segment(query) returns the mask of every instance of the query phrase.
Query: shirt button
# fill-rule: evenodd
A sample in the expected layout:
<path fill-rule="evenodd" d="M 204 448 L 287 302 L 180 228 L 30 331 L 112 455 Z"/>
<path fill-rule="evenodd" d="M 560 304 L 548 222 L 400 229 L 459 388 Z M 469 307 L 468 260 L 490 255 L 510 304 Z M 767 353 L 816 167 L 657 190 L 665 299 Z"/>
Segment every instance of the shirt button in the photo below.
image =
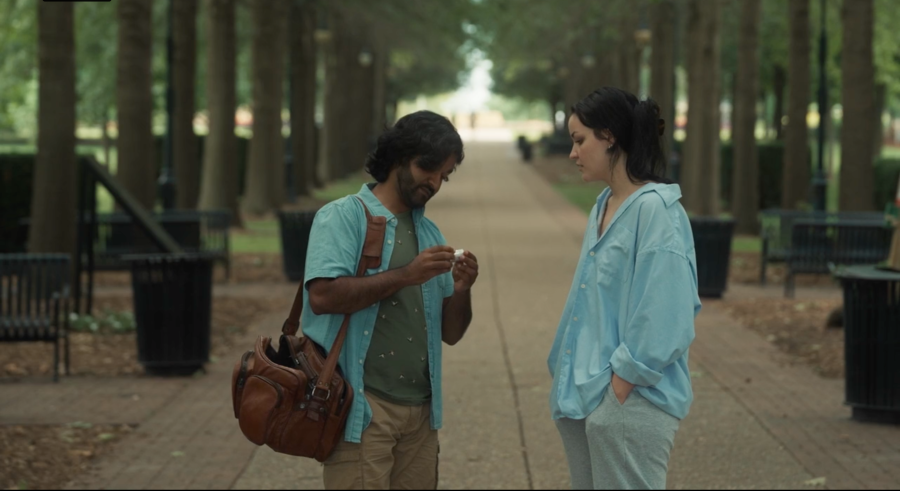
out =
<path fill-rule="evenodd" d="M 595 252 L 591 251 L 590 254 L 590 256 L 594 256 L 595 254 Z"/>
<path fill-rule="evenodd" d="M 357 391 L 361 394 L 363 393 L 363 389 L 361 388 Z"/>
<path fill-rule="evenodd" d="M 571 350 L 566 350 L 566 354 L 571 354 Z"/>
<path fill-rule="evenodd" d="M 574 317 L 573 321 L 574 319 L 574 321 L 578 321 L 578 317 Z"/>
<path fill-rule="evenodd" d="M 364 330 L 364 335 L 368 335 L 369 333 L 369 332 L 367 329 L 365 332 Z"/>
<path fill-rule="evenodd" d="M 390 240 L 386 241 L 389 243 L 387 244 L 392 244 L 392 241 Z"/>
<path fill-rule="evenodd" d="M 581 286 L 579 286 L 583 289 L 587 287 L 586 286 L 585 284 L 581 284 Z"/>
<path fill-rule="evenodd" d="M 359 364 L 363 364 L 364 362 L 363 358 L 362 360 L 361 358 L 359 361 Z"/>

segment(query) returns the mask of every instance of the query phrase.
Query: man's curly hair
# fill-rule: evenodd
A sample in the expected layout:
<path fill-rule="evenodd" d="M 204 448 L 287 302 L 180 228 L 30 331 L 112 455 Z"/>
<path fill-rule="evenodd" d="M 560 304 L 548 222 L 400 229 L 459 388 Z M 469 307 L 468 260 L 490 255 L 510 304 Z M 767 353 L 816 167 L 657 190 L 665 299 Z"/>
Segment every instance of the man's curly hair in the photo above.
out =
<path fill-rule="evenodd" d="M 376 148 L 368 156 L 365 163 L 365 170 L 380 183 L 385 182 L 395 165 L 407 165 L 416 158 L 418 167 L 427 171 L 437 170 L 448 158 L 453 157 L 459 165 L 464 158 L 463 143 L 452 123 L 445 117 L 430 111 L 422 110 L 405 116 L 396 122 L 394 126 L 388 129 L 378 138 Z"/>

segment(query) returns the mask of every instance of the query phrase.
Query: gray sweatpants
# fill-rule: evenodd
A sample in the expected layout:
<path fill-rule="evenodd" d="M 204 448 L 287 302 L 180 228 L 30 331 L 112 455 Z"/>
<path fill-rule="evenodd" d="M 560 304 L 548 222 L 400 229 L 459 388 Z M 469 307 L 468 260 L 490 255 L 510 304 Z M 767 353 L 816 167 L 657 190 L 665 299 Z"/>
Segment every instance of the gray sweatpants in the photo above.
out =
<path fill-rule="evenodd" d="M 680 421 L 662 410 L 633 390 L 624 403 L 620 404 L 610 386 L 601 403 L 585 420 L 565 419 L 556 420 L 557 427 L 561 435 L 570 470 L 572 489 L 665 489 L 669 456 Z"/>

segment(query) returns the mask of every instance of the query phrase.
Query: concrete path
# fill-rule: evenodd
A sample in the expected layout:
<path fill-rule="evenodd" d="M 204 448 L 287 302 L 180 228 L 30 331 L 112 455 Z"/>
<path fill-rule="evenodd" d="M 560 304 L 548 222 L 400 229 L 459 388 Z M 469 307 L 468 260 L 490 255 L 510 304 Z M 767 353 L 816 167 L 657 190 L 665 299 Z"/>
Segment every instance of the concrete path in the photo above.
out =
<path fill-rule="evenodd" d="M 560 440 L 550 417 L 547 401 L 550 383 L 546 360 L 576 264 L 586 217 L 562 198 L 526 164 L 520 162 L 510 144 L 479 143 L 467 147 L 467 159 L 428 208 L 428 215 L 439 225 L 452 247 L 469 249 L 478 257 L 482 272 L 474 289 L 474 320 L 463 342 L 444 349 L 445 418 L 441 438 L 441 489 L 567 489 L 570 483 Z M 769 488 L 776 489 L 900 487 L 900 428 L 853 423 L 843 402 L 843 381 L 824 380 L 803 366 L 790 366 L 777 349 L 727 316 L 717 301 L 706 301 L 697 322 L 697 338 L 690 352 L 696 399 L 690 415 L 682 422 L 670 463 L 669 488 Z M 149 379 L 142 381 L 153 394 L 153 407 L 134 407 L 130 418 L 141 424 L 133 437 L 119 443 L 120 448 L 70 488 L 112 488 L 321 489 L 321 466 L 313 461 L 284 456 L 250 444 L 242 436 L 232 414 L 229 388 L 232 359 L 210 365 L 207 376 L 180 381 Z M 72 398 L 84 381 L 72 379 L 41 393 L 45 400 Z M 256 334 L 274 335 L 288 310 L 264 318 L 247 339 L 249 349 Z M 0 425 L 29 420 L 22 405 L 0 402 Z M 1 402 L 14 393 L 24 398 L 29 386 L 0 385 Z M 290 300 L 295 285 L 271 285 L 270 293 Z M 753 295 L 753 287 L 733 287 L 728 295 Z M 837 295 L 836 291 L 824 291 L 810 296 Z M 96 378 L 96 384 L 120 384 Z"/>

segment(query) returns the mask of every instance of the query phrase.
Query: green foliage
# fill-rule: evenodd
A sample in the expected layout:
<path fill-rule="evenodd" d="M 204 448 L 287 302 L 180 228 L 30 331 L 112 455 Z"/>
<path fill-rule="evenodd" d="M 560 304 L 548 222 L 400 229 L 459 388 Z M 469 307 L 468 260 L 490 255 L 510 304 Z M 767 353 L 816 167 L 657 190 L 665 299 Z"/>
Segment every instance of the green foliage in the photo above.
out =
<path fill-rule="evenodd" d="M 0 19 L 3 19 L 3 28 L 0 32 L 0 131 L 17 131 L 29 137 L 36 135 L 36 131 L 28 126 L 36 121 L 37 67 L 37 3 L 30 0 L 7 0 L 0 3 Z M 21 117 L 31 115 L 23 122 Z"/>
<path fill-rule="evenodd" d="M 77 117 L 80 122 L 90 124 L 99 124 L 115 117 L 116 67 L 118 23 L 115 3 L 88 2 L 79 4 L 75 9 L 76 63 Z"/>
<path fill-rule="evenodd" d="M 86 332 L 98 334 L 126 334 L 134 331 L 136 327 L 134 316 L 132 312 L 128 311 L 117 312 L 106 308 L 101 315 L 96 317 L 89 315 L 80 315 L 74 312 L 69 314 L 69 323 L 70 329 L 76 332 Z"/>

